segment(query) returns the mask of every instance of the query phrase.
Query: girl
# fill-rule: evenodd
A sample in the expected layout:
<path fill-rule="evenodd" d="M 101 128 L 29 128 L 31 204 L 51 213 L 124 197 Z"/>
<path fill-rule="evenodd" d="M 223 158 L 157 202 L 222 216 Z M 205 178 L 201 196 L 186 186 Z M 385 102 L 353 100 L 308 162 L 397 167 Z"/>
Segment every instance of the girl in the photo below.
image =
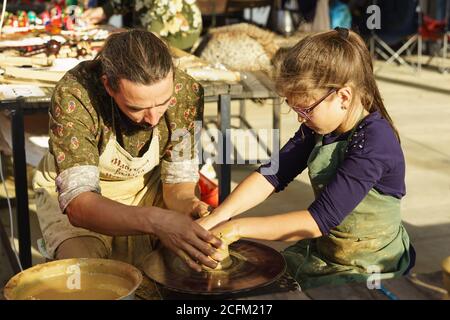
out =
<path fill-rule="evenodd" d="M 214 228 L 213 233 L 220 234 L 225 242 L 230 243 L 242 237 L 269 240 L 300 241 L 282 252 L 287 263 L 288 271 L 305 289 L 325 284 L 337 284 L 352 281 L 366 281 L 373 272 L 383 279 L 405 274 L 414 264 L 414 253 L 400 218 L 400 200 L 405 194 L 405 164 L 398 134 L 384 105 L 374 78 L 371 57 L 362 39 L 355 33 L 343 28 L 337 29 L 307 37 L 283 54 L 275 69 L 275 85 L 280 94 L 287 98 L 287 103 L 297 114 L 301 126 L 297 132 L 280 151 L 278 159 L 274 159 L 246 178 L 222 204 L 210 216 L 200 219 L 199 223 L 207 229 Z M 306 209 L 268 217 L 254 218 L 229 219 L 261 203 L 274 192 L 280 192 L 307 167 L 316 200 Z M 270 168 L 279 168 L 276 172 Z"/>

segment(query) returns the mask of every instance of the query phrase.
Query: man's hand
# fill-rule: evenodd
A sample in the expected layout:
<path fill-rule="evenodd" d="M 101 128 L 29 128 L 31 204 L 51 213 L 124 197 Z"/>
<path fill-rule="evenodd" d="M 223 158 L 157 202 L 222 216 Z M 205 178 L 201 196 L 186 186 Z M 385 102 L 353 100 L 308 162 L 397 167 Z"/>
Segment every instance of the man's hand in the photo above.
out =
<path fill-rule="evenodd" d="M 208 205 L 199 199 L 199 192 L 198 188 L 197 183 L 193 182 L 186 182 L 182 183 L 172 184 L 163 183 L 163 192 L 164 202 L 167 208 L 175 211 L 184 213 L 190 216 L 195 219 L 201 217 L 208 215 L 210 213 L 210 209 Z"/>
<path fill-rule="evenodd" d="M 86 23 L 91 25 L 98 24 L 107 19 L 104 11 L 102 7 L 95 7 L 97 8 L 92 8 L 85 11 L 82 15 L 81 19 L 86 22 Z"/>
<path fill-rule="evenodd" d="M 185 261 L 191 268 L 200 272 L 202 270 L 200 265 L 203 264 L 214 269 L 217 265 L 217 262 L 208 257 L 216 254 L 216 248 L 219 248 L 222 244 L 220 240 L 204 229 L 200 226 L 187 215 L 173 211 L 161 209 L 160 213 L 152 223 L 153 233 L 161 240 L 162 244 L 171 250 Z"/>
<path fill-rule="evenodd" d="M 195 219 L 204 217 L 208 216 L 211 212 L 212 211 L 212 207 L 208 205 L 208 204 L 204 202 L 199 200 L 196 200 L 192 202 L 192 206 L 188 210 L 190 213 L 191 217 Z"/>

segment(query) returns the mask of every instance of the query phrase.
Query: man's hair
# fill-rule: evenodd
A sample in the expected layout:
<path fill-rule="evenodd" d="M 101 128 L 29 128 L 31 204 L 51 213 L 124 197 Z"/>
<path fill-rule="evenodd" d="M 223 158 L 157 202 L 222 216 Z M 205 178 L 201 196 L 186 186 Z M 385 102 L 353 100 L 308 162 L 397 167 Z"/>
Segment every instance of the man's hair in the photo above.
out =
<path fill-rule="evenodd" d="M 160 39 L 152 33 L 144 30 L 133 29 L 126 31 L 111 34 L 106 40 L 104 46 L 95 59 L 101 62 L 102 72 L 107 77 L 110 88 L 116 92 L 119 88 L 119 79 L 125 79 L 135 83 L 146 85 L 150 85 L 164 79 L 174 68 L 172 58 L 168 46 Z"/>

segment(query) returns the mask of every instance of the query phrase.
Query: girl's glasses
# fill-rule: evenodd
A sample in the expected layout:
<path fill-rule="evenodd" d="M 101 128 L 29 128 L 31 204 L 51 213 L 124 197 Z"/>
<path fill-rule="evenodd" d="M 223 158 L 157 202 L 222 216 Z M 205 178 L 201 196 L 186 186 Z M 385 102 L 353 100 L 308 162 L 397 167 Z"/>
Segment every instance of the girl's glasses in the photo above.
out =
<path fill-rule="evenodd" d="M 305 108 L 303 108 L 296 106 L 292 106 L 291 108 L 302 118 L 306 120 L 310 120 L 311 119 L 309 115 L 319 104 L 329 96 L 338 90 L 337 88 L 331 88 L 327 93 L 327 94 L 322 97 L 311 105 Z"/>

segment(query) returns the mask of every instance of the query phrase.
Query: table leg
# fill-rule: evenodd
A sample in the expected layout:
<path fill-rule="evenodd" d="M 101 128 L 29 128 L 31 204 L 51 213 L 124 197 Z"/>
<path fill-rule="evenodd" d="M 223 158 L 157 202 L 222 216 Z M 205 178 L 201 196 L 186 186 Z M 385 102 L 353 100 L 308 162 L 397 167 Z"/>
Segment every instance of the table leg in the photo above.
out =
<path fill-rule="evenodd" d="M 27 172 L 25 150 L 25 142 L 24 119 L 22 104 L 22 100 L 18 100 L 16 107 L 11 111 L 12 121 L 12 141 L 13 157 L 15 184 L 16 202 L 17 221 L 19 244 L 19 255 L 22 266 L 25 269 L 31 267 L 32 263 L 31 256 L 31 250 L 30 227 L 28 201 Z"/>
<path fill-rule="evenodd" d="M 218 151 L 222 154 L 222 164 L 220 164 L 219 175 L 218 174 L 219 182 L 219 203 L 222 203 L 226 197 L 230 194 L 231 190 L 231 153 L 230 134 L 227 129 L 230 129 L 231 121 L 230 122 L 231 114 L 231 99 L 230 95 L 219 95 L 218 108 L 219 127 L 221 135 L 222 143 L 218 147 L 223 149 Z"/>

